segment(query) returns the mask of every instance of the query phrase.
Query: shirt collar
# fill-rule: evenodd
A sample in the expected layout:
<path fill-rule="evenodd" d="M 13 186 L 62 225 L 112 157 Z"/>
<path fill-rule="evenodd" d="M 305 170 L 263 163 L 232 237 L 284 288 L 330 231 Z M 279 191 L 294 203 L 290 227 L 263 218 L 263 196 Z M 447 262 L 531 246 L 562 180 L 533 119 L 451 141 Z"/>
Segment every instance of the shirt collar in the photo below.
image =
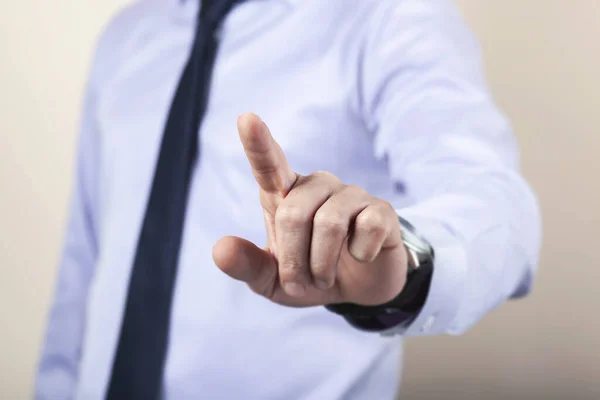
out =
<path fill-rule="evenodd" d="M 200 0 L 140 0 L 143 1 L 151 1 L 169 5 L 173 16 L 176 20 L 183 21 L 189 21 L 195 18 L 197 14 L 200 2 Z M 245 2 L 253 2 L 257 3 L 262 2 L 270 2 L 270 4 L 283 4 L 290 11 L 295 9 L 303 0 L 241 0 Z"/>
<path fill-rule="evenodd" d="M 273 1 L 277 1 L 286 3 L 291 6 L 295 6 L 302 0 L 270 0 Z M 199 0 L 171 0 L 176 4 L 181 4 L 188 3 L 192 1 L 201 1 Z M 242 0 L 245 1 L 261 1 L 259 0 Z"/>

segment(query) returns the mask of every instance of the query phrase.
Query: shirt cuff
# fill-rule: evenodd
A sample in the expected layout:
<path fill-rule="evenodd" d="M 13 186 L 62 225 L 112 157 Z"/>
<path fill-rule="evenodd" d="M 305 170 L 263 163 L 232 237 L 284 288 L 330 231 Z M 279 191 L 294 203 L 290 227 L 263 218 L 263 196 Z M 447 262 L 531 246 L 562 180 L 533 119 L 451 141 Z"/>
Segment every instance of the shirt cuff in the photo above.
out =
<path fill-rule="evenodd" d="M 408 327 L 398 327 L 395 329 L 401 329 L 404 336 L 418 336 L 442 334 L 449 332 L 459 309 L 467 270 L 467 258 L 465 246 L 454 232 L 440 221 L 424 216 L 416 207 L 397 210 L 398 215 L 405 219 L 414 226 L 418 234 L 428 241 L 434 249 L 434 265 L 432 279 L 427 300 L 418 315 Z M 393 327 L 386 333 L 393 333 Z"/>

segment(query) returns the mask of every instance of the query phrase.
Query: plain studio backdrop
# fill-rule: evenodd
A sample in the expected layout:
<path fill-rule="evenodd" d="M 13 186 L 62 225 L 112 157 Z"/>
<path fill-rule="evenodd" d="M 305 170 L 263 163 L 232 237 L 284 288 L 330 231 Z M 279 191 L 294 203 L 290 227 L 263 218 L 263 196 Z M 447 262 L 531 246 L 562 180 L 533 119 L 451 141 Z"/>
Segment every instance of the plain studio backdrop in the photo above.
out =
<path fill-rule="evenodd" d="M 490 85 L 499 104 L 511 118 L 522 149 L 523 170 L 541 200 L 544 220 L 544 243 L 539 275 L 531 298 L 503 306 L 462 337 L 415 338 L 408 341 L 402 399 L 600 399 L 600 332 L 598 286 L 600 275 L 600 3 L 596 0 L 505 0 L 499 1 L 461 0 L 459 5 L 482 44 Z M 73 158 L 80 99 L 95 39 L 111 14 L 124 5 L 125 0 L 1 0 L 0 9 L 0 299 L 0 399 L 30 399 L 32 382 L 55 278 L 73 170 Z"/>

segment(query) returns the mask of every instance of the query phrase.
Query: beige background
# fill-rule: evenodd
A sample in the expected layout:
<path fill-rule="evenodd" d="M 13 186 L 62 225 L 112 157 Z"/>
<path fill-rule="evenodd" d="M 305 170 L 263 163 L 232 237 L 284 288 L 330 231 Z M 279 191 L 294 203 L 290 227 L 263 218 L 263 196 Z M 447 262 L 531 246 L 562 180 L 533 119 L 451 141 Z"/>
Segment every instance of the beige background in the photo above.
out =
<path fill-rule="evenodd" d="M 422 338 L 409 340 L 403 399 L 452 399 L 600 399 L 600 328 L 597 285 L 599 281 L 600 159 L 600 2 L 593 0 L 463 0 L 458 2 L 482 43 L 491 85 L 497 99 L 513 120 L 523 150 L 524 172 L 542 200 L 545 236 L 541 270 L 533 295 L 527 300 L 504 306 L 463 337 Z M 53 285 L 70 184 L 78 106 L 94 40 L 105 21 L 126 0 L 0 0 L 0 310 L 0 399 L 23 399 L 31 396 L 31 383 Z"/>

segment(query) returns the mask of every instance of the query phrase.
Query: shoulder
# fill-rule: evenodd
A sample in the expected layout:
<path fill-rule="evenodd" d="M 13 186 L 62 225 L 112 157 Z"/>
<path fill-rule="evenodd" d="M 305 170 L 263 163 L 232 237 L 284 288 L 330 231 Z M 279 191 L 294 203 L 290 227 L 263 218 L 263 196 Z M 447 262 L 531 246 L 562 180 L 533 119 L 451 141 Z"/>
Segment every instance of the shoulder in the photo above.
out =
<path fill-rule="evenodd" d="M 131 49 L 137 45 L 156 24 L 158 20 L 165 17 L 170 2 L 162 0 L 138 0 L 118 11 L 104 26 L 96 42 L 94 54 L 92 61 L 92 73 L 96 80 L 103 80 L 116 68 Z"/>
<path fill-rule="evenodd" d="M 389 52 L 400 52 L 407 57 L 427 58 L 440 56 L 451 58 L 457 56 L 476 55 L 478 51 L 478 46 L 472 32 L 456 4 L 451 0 L 382 0 L 375 2 L 370 2 L 372 7 L 370 17 L 365 21 L 368 47 Z"/>

